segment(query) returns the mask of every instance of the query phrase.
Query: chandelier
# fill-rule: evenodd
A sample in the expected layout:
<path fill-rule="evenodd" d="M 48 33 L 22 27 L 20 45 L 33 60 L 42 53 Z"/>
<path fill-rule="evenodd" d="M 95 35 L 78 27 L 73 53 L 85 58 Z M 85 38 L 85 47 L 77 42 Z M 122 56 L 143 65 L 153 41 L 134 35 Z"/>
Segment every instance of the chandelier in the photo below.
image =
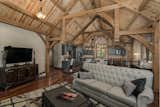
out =
<path fill-rule="evenodd" d="M 45 19 L 46 15 L 42 12 L 42 5 L 41 4 L 42 0 L 40 0 L 40 5 L 41 5 L 40 9 L 36 14 L 37 18 L 41 19 Z"/>

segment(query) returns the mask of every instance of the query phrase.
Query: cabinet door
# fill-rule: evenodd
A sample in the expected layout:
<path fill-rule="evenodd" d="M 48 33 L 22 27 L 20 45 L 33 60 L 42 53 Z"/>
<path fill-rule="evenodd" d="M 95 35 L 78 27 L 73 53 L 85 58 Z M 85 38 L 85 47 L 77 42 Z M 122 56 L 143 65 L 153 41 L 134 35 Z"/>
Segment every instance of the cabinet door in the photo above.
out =
<path fill-rule="evenodd" d="M 18 74 L 16 70 L 11 70 L 7 72 L 6 71 L 7 83 L 16 83 L 18 79 Z"/>

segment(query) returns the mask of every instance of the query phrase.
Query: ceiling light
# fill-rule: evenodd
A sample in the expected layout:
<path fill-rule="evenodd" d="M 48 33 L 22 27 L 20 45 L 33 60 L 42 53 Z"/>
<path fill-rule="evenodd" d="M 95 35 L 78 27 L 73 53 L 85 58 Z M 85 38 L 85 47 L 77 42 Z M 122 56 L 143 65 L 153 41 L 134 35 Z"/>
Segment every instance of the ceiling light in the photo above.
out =
<path fill-rule="evenodd" d="M 141 54 L 139 53 L 134 53 L 135 56 L 139 56 Z"/>
<path fill-rule="evenodd" d="M 40 19 L 45 19 L 46 15 L 43 14 L 42 11 L 40 11 L 35 15 Z"/>
<path fill-rule="evenodd" d="M 45 19 L 46 15 L 42 12 L 42 7 L 41 5 L 39 12 L 36 13 L 37 18 L 41 19 Z M 39 1 L 42 2 L 42 0 Z"/>

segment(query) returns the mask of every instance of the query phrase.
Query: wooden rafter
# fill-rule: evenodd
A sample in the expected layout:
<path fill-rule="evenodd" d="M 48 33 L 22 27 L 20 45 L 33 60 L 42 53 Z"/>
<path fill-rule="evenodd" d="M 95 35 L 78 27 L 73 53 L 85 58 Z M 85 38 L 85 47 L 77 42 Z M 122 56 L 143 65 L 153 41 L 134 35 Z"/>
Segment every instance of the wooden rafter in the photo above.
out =
<path fill-rule="evenodd" d="M 141 12 L 135 9 L 130 5 L 126 3 L 122 3 L 123 6 L 133 12 L 146 18 L 151 21 L 154 21 L 157 20 L 147 15 L 143 14 L 143 12 Z M 114 1 L 116 3 L 121 3 L 121 1 L 119 0 L 111 0 Z M 132 0 L 128 0 L 130 1 Z M 150 0 L 148 0 L 148 1 L 149 1 Z"/>
<path fill-rule="evenodd" d="M 65 8 L 64 8 L 57 3 L 58 2 L 54 0 L 50 0 L 55 6 L 63 12 L 65 11 Z M 59 1 L 60 0 L 58 0 L 58 1 Z"/>
<path fill-rule="evenodd" d="M 62 39 L 59 37 L 54 37 L 52 38 L 48 38 L 48 41 L 51 41 L 49 42 L 54 41 L 60 41 Z"/>
<path fill-rule="evenodd" d="M 115 42 L 119 42 L 120 34 L 120 12 L 119 8 L 118 8 L 114 10 L 114 23 L 115 21 L 114 25 L 115 23 L 114 30 L 114 40 Z"/>
<path fill-rule="evenodd" d="M 18 12 L 23 14 L 24 15 L 29 17 L 40 22 L 41 23 L 46 25 L 50 28 L 52 29 L 55 28 L 58 30 L 61 30 L 61 28 L 59 28 L 53 24 L 48 22 L 43 19 L 40 19 L 36 17 L 36 16 L 25 10 L 20 8 L 17 6 L 11 3 L 6 0 L 0 0 L 0 3 L 8 7 L 9 8 L 10 8 Z M 66 34 L 72 35 L 70 33 L 66 31 Z M 49 33 L 45 33 L 46 36 L 51 34 L 49 34 Z M 28 27 L 26 28 L 25 26 L 26 30 Z M 32 31 L 33 31 L 35 30 L 30 30 Z M 40 32 L 41 31 L 37 32 L 40 33 Z M 19 24 L 18 22 L 17 25 Z M 27 29 L 29 30 L 31 29 Z"/>
<path fill-rule="evenodd" d="M 14 25 L 15 26 L 23 29 L 32 31 L 38 33 L 46 35 L 46 33 L 42 31 L 40 31 L 37 29 L 31 28 L 30 26 L 22 24 L 23 23 L 20 23 L 16 24 L 18 23 L 13 20 L 3 17 L 0 16 L 0 22 L 2 22 L 10 25 Z"/>
<path fill-rule="evenodd" d="M 97 13 L 100 17 L 104 19 L 110 23 L 110 26 L 111 24 L 113 28 L 114 26 L 114 22 L 113 18 L 108 15 L 104 12 L 100 13 Z"/>
<path fill-rule="evenodd" d="M 85 31 L 85 29 L 87 29 L 88 28 L 91 23 L 92 25 L 92 21 L 93 23 L 97 17 L 95 17 L 88 23 L 87 24 L 87 25 L 83 27 L 84 28 L 80 30 L 77 34 L 78 35 L 75 35 L 71 41 L 74 41 L 79 35 Z"/>
<path fill-rule="evenodd" d="M 66 19 L 63 19 L 62 22 L 62 33 L 61 40 L 63 44 L 66 40 Z"/>
<path fill-rule="evenodd" d="M 9 8 L 10 8 L 20 13 L 22 13 L 22 14 L 27 16 L 33 19 L 45 24 L 46 25 L 52 28 L 54 28 L 61 29 L 59 28 L 58 28 L 54 25 L 42 19 L 39 19 L 34 15 L 27 11 L 22 9 L 15 5 L 6 0 L 0 0 L 0 3 L 8 7 Z"/>
<path fill-rule="evenodd" d="M 65 6 L 65 10 L 63 14 L 65 15 L 69 14 L 69 11 L 74 7 L 78 0 L 70 0 L 70 1 L 67 6 L 66 8 Z M 63 21 L 59 20 L 58 20 L 57 25 Z M 49 34 L 50 35 L 52 32 L 49 33 Z M 67 24 L 66 25 L 67 27 Z M 53 29 L 54 31 L 54 28 Z"/>
<path fill-rule="evenodd" d="M 122 4 L 123 3 L 117 3 L 119 4 L 109 5 L 111 6 L 106 6 L 94 9 L 86 10 L 75 13 L 68 15 L 67 15 L 62 18 L 70 19 L 71 18 L 78 17 L 86 15 L 90 15 L 90 14 L 94 15 L 100 12 L 109 11 L 114 9 L 123 7 Z"/>
<path fill-rule="evenodd" d="M 139 15 L 140 14 L 135 14 L 130 22 L 127 27 L 127 29 L 131 29 L 130 28 L 134 22 L 135 22 Z M 143 0 L 143 1 L 140 6 L 139 5 L 138 11 L 142 11 L 147 3 L 150 1 L 148 0 Z"/>
<path fill-rule="evenodd" d="M 125 31 L 120 31 L 119 34 L 122 35 L 130 35 L 141 34 L 154 33 L 154 29 L 152 28 L 142 28 L 144 29 L 131 30 L 125 30 L 127 31 L 123 30 Z"/>
<path fill-rule="evenodd" d="M 152 52 L 153 52 L 153 46 L 149 43 L 151 42 L 149 42 L 141 35 L 129 35 L 129 37 L 133 38 L 138 41 L 142 44 L 148 49 Z"/>

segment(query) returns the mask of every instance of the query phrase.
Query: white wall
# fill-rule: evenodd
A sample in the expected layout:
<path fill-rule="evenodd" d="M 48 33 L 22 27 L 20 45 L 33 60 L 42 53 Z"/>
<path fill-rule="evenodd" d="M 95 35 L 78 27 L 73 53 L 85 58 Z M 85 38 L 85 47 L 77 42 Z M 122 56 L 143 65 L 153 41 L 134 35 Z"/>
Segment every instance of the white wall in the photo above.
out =
<path fill-rule="evenodd" d="M 2 23 L 0 23 L 0 46 L 10 46 L 17 47 L 32 48 L 34 51 L 35 49 L 35 56 L 36 62 L 39 66 L 39 73 L 44 72 L 45 72 L 45 46 L 43 42 L 37 34 L 33 32 L 29 31 L 13 26 Z"/>

